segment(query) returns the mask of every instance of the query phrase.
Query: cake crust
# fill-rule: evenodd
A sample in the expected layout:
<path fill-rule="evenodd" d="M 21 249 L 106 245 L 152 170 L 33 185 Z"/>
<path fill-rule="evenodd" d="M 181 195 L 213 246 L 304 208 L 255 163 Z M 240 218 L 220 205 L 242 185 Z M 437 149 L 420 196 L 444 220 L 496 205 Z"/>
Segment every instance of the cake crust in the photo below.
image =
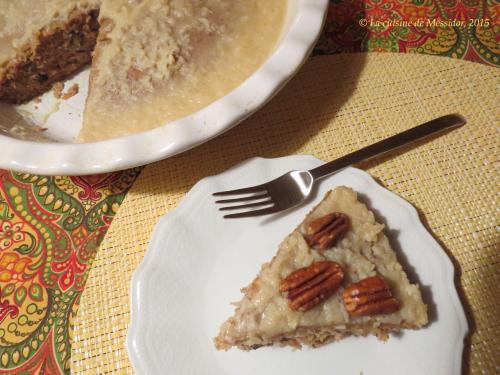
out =
<path fill-rule="evenodd" d="M 94 49 L 99 28 L 98 17 L 99 9 L 83 10 L 76 9 L 70 13 L 66 22 L 59 21 L 47 26 L 38 32 L 38 35 L 27 43 L 17 52 L 16 56 L 0 68 L 0 102 L 18 104 L 26 102 L 49 90 L 54 83 L 61 81 L 75 74 L 90 64 L 92 50 Z"/>

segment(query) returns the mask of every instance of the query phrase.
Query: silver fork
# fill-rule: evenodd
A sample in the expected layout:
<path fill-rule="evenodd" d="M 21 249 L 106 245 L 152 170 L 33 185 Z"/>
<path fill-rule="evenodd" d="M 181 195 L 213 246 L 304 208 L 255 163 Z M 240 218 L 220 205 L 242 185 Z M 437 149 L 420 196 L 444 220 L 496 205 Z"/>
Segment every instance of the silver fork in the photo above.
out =
<path fill-rule="evenodd" d="M 240 218 L 271 214 L 291 208 L 305 201 L 312 191 L 314 184 L 320 179 L 336 172 L 348 166 L 388 152 L 407 144 L 438 133 L 464 125 L 467 121 L 462 115 L 452 114 L 437 118 L 349 154 L 310 170 L 291 171 L 269 182 L 255 186 L 213 193 L 213 196 L 245 196 L 219 200 L 214 203 L 224 204 L 237 203 L 241 204 L 220 207 L 219 211 L 246 210 L 241 212 L 228 214 L 223 218 Z"/>

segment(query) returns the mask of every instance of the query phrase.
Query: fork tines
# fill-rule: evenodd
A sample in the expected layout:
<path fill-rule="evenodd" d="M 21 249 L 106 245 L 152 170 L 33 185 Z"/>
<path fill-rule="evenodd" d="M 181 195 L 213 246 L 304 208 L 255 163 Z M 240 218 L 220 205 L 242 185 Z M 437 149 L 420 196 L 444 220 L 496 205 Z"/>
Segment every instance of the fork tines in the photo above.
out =
<path fill-rule="evenodd" d="M 240 197 L 217 200 L 215 203 L 221 204 L 242 203 L 244 204 L 228 205 L 219 208 L 219 211 L 223 211 L 244 210 L 244 211 L 236 213 L 225 215 L 224 218 L 240 218 L 256 216 L 272 213 L 277 211 L 276 206 L 275 208 L 271 197 L 266 190 L 259 186 L 244 188 L 214 193 L 213 196 L 219 197 L 220 196 L 234 196 L 245 195 Z"/>

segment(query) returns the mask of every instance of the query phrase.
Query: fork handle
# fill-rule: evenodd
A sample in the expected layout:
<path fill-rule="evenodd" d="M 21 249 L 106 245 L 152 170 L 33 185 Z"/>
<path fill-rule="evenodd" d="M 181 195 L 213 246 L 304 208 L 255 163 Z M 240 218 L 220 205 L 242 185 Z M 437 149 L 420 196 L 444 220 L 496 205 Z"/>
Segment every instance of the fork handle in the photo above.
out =
<path fill-rule="evenodd" d="M 413 142 L 443 131 L 461 126 L 465 124 L 466 120 L 463 116 L 456 114 L 445 115 L 385 139 L 356 151 L 324 164 L 309 171 L 314 179 L 325 177 L 339 170 L 351 165 L 386 153 Z"/>

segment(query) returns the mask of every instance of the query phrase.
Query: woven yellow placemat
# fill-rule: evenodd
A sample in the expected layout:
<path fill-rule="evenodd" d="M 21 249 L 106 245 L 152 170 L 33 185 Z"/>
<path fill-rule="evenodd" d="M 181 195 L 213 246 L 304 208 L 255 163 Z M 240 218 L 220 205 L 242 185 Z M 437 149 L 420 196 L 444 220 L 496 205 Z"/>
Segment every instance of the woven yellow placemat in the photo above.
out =
<path fill-rule="evenodd" d="M 182 155 L 148 166 L 137 180 L 118 212 L 94 262 L 74 325 L 72 361 L 72 373 L 133 373 L 124 345 L 129 319 L 129 290 L 131 274 L 143 257 L 151 232 L 159 217 L 173 209 L 193 184 L 203 177 L 221 172 L 233 165 L 253 156 L 277 157 L 292 154 L 311 154 L 327 161 L 442 114 L 458 112 L 466 116 L 469 122 L 465 127 L 396 156 L 379 158 L 362 166 L 384 186 L 400 195 L 417 207 L 425 224 L 443 246 L 454 261 L 458 273 L 457 282 L 473 333 L 467 345 L 463 366 L 473 374 L 500 374 L 498 350 L 500 343 L 500 300 L 498 296 L 500 281 L 500 253 L 498 245 L 497 185 L 498 179 L 498 135 L 500 70 L 482 65 L 447 58 L 405 54 L 352 54 L 311 58 L 295 78 L 265 107 L 242 124 L 214 140 Z"/>

